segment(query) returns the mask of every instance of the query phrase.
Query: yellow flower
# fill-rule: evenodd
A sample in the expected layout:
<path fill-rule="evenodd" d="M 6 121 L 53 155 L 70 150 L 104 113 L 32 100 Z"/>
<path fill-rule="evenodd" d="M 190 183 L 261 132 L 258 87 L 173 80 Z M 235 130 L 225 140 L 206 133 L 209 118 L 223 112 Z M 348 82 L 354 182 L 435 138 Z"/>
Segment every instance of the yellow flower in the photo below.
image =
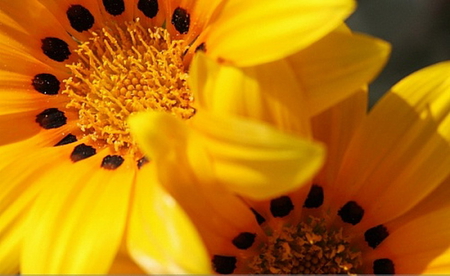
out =
<path fill-rule="evenodd" d="M 354 7 L 354 0 L 318 0 L 280 2 L 265 0 L 162 1 L 152 0 L 127 1 L 121 0 L 90 1 L 86 0 L 24 0 L 0 2 L 0 84 L 2 91 L 0 98 L 0 144 L 2 183 L 0 194 L 0 273 L 94 273 L 143 272 L 130 258 L 130 254 L 148 271 L 156 273 L 209 271 L 209 263 L 199 237 L 181 209 L 160 185 L 156 175 L 157 161 L 145 157 L 129 133 L 127 118 L 137 112 L 151 110 L 165 113 L 163 125 L 153 124 L 153 130 L 166 134 L 160 141 L 162 157 L 170 159 L 177 155 L 165 155 L 176 148 L 163 148 L 164 143 L 183 138 L 171 131 L 181 126 L 179 120 L 197 119 L 191 124 L 210 136 L 206 150 L 198 138 L 194 144 L 208 155 L 228 158 L 221 166 L 222 173 L 232 169 L 231 177 L 246 177 L 254 182 L 250 188 L 245 183 L 229 182 L 230 188 L 243 194 L 252 194 L 273 179 L 283 176 L 284 184 L 262 193 L 262 197 L 286 192 L 315 173 L 322 162 L 323 151 L 321 146 L 278 133 L 273 129 L 227 117 L 226 106 L 242 107 L 257 96 L 255 91 L 236 105 L 229 99 L 221 105 L 197 104 L 195 97 L 208 99 L 203 93 L 213 94 L 216 86 L 236 80 L 233 75 L 204 78 L 211 61 L 219 62 L 231 70 L 237 66 L 251 71 L 252 66 L 263 66 L 264 74 L 246 78 L 255 84 L 273 74 L 278 82 L 294 78 L 293 71 L 305 77 L 305 103 L 314 103 L 313 114 L 325 109 L 367 83 L 378 71 L 386 58 L 386 47 L 383 43 L 357 35 L 345 34 L 344 27 L 338 28 Z M 291 57 L 283 70 L 266 65 L 286 57 Z M 301 124 L 289 127 L 307 135 L 310 126 Z M 332 91 L 318 88 L 325 82 L 343 87 Z M 191 248 L 192 259 L 185 259 L 184 246 Z M 166 174 L 182 173 L 183 167 L 177 167 Z M 262 170 L 261 164 L 278 168 L 273 171 Z M 200 56 L 196 66 L 190 66 L 191 59 Z M 203 154 L 191 161 L 201 164 Z M 283 121 L 293 115 L 289 113 L 278 118 Z M 145 246 L 145 255 L 140 250 L 140 243 Z M 361 46 L 364 51 L 351 51 Z M 271 109 L 284 109 L 281 104 Z M 297 88 L 287 84 L 289 91 Z M 329 39 L 332 45 L 321 42 Z M 151 236 L 152 240 L 139 239 Z M 202 107 L 210 111 L 201 112 Z"/>
<path fill-rule="evenodd" d="M 188 213 L 199 232 L 210 255 L 211 266 L 215 272 L 226 274 L 233 273 L 330 274 L 389 274 L 448 273 L 450 269 L 450 223 L 448 219 L 450 212 L 450 124 L 450 62 L 443 62 L 415 73 L 400 82 L 366 115 L 367 92 L 362 90 L 312 119 L 313 136 L 327 145 L 328 155 L 325 165 L 315 179 L 293 191 L 265 200 L 260 199 L 264 191 L 239 196 L 222 185 L 228 181 L 249 181 L 233 177 L 233 171 L 223 167 L 229 156 L 226 152 L 207 158 L 202 163 L 191 160 L 196 148 L 192 137 L 204 132 L 203 146 L 210 147 L 214 125 L 208 124 L 211 131 L 191 131 L 178 127 L 186 137 L 177 141 L 179 147 L 187 147 L 185 155 L 180 149 L 174 161 L 157 155 L 159 144 L 154 144 L 148 135 L 164 137 L 147 127 L 136 132 L 143 147 L 159 161 L 158 166 L 175 169 L 177 162 L 182 162 L 185 169 L 182 174 L 159 174 L 161 180 Z M 157 121 L 162 119 L 159 114 L 142 114 L 139 119 Z M 256 165 L 271 171 L 271 166 L 254 161 Z M 284 178 L 273 181 L 272 186 L 283 185 Z M 254 139 L 253 145 L 258 145 L 257 137 L 245 137 L 245 142 Z M 271 190 L 269 186 L 260 188 Z"/>

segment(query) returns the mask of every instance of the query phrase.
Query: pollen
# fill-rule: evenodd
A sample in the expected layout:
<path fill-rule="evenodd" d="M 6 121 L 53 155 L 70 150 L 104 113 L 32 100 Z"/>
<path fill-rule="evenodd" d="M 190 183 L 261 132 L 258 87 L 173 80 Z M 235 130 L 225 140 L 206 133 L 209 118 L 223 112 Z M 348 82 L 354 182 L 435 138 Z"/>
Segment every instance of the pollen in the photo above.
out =
<path fill-rule="evenodd" d="M 355 274 L 362 263 L 361 253 L 358 249 L 351 247 L 350 238 L 343 235 L 343 228 L 335 229 L 330 229 L 326 224 L 326 220 L 322 218 L 310 217 L 307 220 L 296 225 L 286 225 L 279 231 L 271 231 L 267 241 L 261 247 L 259 254 L 253 258 L 249 265 L 253 274 Z"/>
<path fill-rule="evenodd" d="M 72 71 L 72 76 L 64 81 L 65 87 L 62 93 L 67 94 L 70 100 L 66 108 L 78 110 L 78 126 L 87 137 L 97 146 L 109 146 L 119 153 L 136 151 L 135 143 L 130 135 L 129 128 L 126 121 L 131 114 L 142 111 L 151 110 L 168 112 L 182 119 L 188 119 L 195 114 L 195 110 L 192 106 L 193 98 L 187 85 L 188 73 L 183 64 L 183 54 L 187 49 L 182 40 L 172 40 L 170 34 L 162 28 L 145 29 L 138 20 L 105 27 L 99 31 L 91 31 L 90 39 L 80 44 L 76 52 L 79 58 L 77 62 L 66 66 Z"/>

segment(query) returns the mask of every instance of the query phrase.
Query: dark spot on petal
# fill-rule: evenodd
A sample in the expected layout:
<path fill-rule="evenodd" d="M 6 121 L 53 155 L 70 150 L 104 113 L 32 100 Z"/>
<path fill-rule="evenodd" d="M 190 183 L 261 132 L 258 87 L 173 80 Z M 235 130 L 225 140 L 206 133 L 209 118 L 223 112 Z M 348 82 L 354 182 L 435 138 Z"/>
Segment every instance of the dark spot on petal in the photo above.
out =
<path fill-rule="evenodd" d="M 392 261 L 392 260 L 385 258 L 381 259 L 378 259 L 373 262 L 373 273 L 378 275 L 379 274 L 395 274 L 395 269 L 394 264 Z"/>
<path fill-rule="evenodd" d="M 202 52 L 206 52 L 206 45 L 204 42 L 200 44 L 196 47 L 195 52 L 202 51 Z"/>
<path fill-rule="evenodd" d="M 364 236 L 366 241 L 370 247 L 375 248 L 386 238 L 390 235 L 389 234 L 386 227 L 382 225 L 377 226 L 369 229 L 365 232 Z"/>
<path fill-rule="evenodd" d="M 138 9 L 142 11 L 146 17 L 153 18 L 157 15 L 159 9 L 157 0 L 139 0 L 138 3 Z"/>
<path fill-rule="evenodd" d="M 66 124 L 67 120 L 66 116 L 65 118 L 64 112 L 60 111 L 56 108 L 49 108 L 37 115 L 35 121 L 42 127 L 46 129 L 49 129 L 58 128 Z"/>
<path fill-rule="evenodd" d="M 323 203 L 324 199 L 324 195 L 323 188 L 320 186 L 316 185 L 312 185 L 306 200 L 303 206 L 303 207 L 308 208 L 316 208 L 320 207 Z"/>
<path fill-rule="evenodd" d="M 236 263 L 237 261 L 236 257 L 232 256 L 228 256 L 214 255 L 212 261 L 213 268 L 217 273 L 222 274 L 229 274 L 233 273 L 236 267 Z"/>
<path fill-rule="evenodd" d="M 96 149 L 91 146 L 89 146 L 83 143 L 84 144 L 77 145 L 72 152 L 70 157 L 73 162 L 76 162 L 87 158 L 96 154 Z"/>
<path fill-rule="evenodd" d="M 288 215 L 294 208 L 294 206 L 291 200 L 288 196 L 283 196 L 276 199 L 271 200 L 270 205 L 270 210 L 273 216 L 276 217 L 283 217 Z"/>
<path fill-rule="evenodd" d="M 176 30 L 182 34 L 186 34 L 189 30 L 190 24 L 190 16 L 188 12 L 184 9 L 179 7 L 178 6 L 173 13 L 171 22 L 174 26 Z"/>
<path fill-rule="evenodd" d="M 66 136 L 56 144 L 53 146 L 59 146 L 69 144 L 77 141 L 77 139 L 75 135 L 69 134 Z"/>
<path fill-rule="evenodd" d="M 139 170 L 143 165 L 144 165 L 150 162 L 149 161 L 145 156 L 143 157 L 137 161 L 137 164 Z"/>
<path fill-rule="evenodd" d="M 108 155 L 104 157 L 101 164 L 101 167 L 108 170 L 114 170 L 121 166 L 124 161 L 124 159 L 122 156 L 116 155 Z"/>
<path fill-rule="evenodd" d="M 50 58 L 56 61 L 61 62 L 67 59 L 68 59 L 71 54 L 68 44 L 64 41 L 58 38 L 52 37 L 47 37 L 41 40 L 42 43 L 41 48 L 44 54 Z"/>
<path fill-rule="evenodd" d="M 232 240 L 233 245 L 235 245 L 238 249 L 242 249 L 244 250 L 250 248 L 253 244 L 255 240 L 256 234 L 247 232 L 242 232 Z"/>
<path fill-rule="evenodd" d="M 86 8 L 80 5 L 71 5 L 67 11 L 66 14 L 72 28 L 79 32 L 86 31 L 90 29 L 94 24 L 94 18 L 90 11 Z"/>
<path fill-rule="evenodd" d="M 114 16 L 116 16 L 122 14 L 125 10 L 125 5 L 123 0 L 103 0 L 103 5 L 108 13 Z"/>
<path fill-rule="evenodd" d="M 362 207 L 358 205 L 355 201 L 348 201 L 338 212 L 338 214 L 344 222 L 354 225 L 358 224 L 362 219 L 364 214 L 364 211 Z"/>
<path fill-rule="evenodd" d="M 255 210 L 252 208 L 250 208 L 253 213 L 254 214 L 257 221 L 259 225 L 260 225 L 266 221 L 266 219 L 260 214 Z"/>
<path fill-rule="evenodd" d="M 54 75 L 45 73 L 35 75 L 32 81 L 32 85 L 36 91 L 46 95 L 57 95 L 60 88 L 60 82 Z"/>

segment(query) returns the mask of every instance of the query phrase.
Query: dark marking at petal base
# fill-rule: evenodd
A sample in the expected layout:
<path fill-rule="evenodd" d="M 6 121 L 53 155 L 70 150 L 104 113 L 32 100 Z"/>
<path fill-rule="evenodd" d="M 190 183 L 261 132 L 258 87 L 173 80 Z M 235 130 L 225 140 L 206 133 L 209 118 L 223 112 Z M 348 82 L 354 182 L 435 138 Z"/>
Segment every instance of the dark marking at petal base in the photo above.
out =
<path fill-rule="evenodd" d="M 316 208 L 320 207 L 323 203 L 324 199 L 324 195 L 323 188 L 320 186 L 316 185 L 312 185 L 306 200 L 303 206 L 303 207 L 308 208 Z"/>
<path fill-rule="evenodd" d="M 94 24 L 95 21 L 93 16 L 90 11 L 86 8 L 80 5 L 71 5 L 68 9 L 66 13 L 68 19 L 72 28 L 79 32 L 87 31 L 87 30 L 91 29 Z"/>
<path fill-rule="evenodd" d="M 54 75 L 46 73 L 42 73 L 40 74 L 35 75 L 32 81 L 32 85 L 36 91 L 46 95 L 57 95 L 60 88 L 60 82 Z"/>
<path fill-rule="evenodd" d="M 58 128 L 66 124 L 67 120 L 66 115 L 65 117 L 64 112 L 61 111 L 56 108 L 49 108 L 37 115 L 35 120 L 39 125 L 45 129 L 49 129 Z"/>
<path fill-rule="evenodd" d="M 87 158 L 96 154 L 96 149 L 91 146 L 89 146 L 83 143 L 84 144 L 77 145 L 72 152 L 70 157 L 73 162 L 76 162 Z"/>
<path fill-rule="evenodd" d="M 117 16 L 121 14 L 125 11 L 125 5 L 123 0 L 103 0 L 103 5 L 106 11 L 110 14 L 114 16 Z"/>
<path fill-rule="evenodd" d="M 66 136 L 56 144 L 53 146 L 60 146 L 72 143 L 77 141 L 77 140 L 76 136 L 72 134 L 69 134 Z"/>
<path fill-rule="evenodd" d="M 247 232 L 242 232 L 232 240 L 233 245 L 240 249 L 244 250 L 250 248 L 253 244 L 255 240 L 256 234 Z"/>
<path fill-rule="evenodd" d="M 51 59 L 56 61 L 61 62 L 67 59 L 68 59 L 71 54 L 68 44 L 64 41 L 58 38 L 52 37 L 47 37 L 41 40 L 42 43 L 41 48 L 44 54 L 50 58 Z"/>
<path fill-rule="evenodd" d="M 138 3 L 138 9 L 144 13 L 144 15 L 150 18 L 154 18 L 157 14 L 159 10 L 158 1 L 156 0 L 139 0 Z"/>
<path fill-rule="evenodd" d="M 195 52 L 202 51 L 202 52 L 206 52 L 206 45 L 204 42 L 200 44 L 196 47 Z"/>
<path fill-rule="evenodd" d="M 344 222 L 354 225 L 358 224 L 362 219 L 364 214 L 364 209 L 360 206 L 354 201 L 348 201 L 338 212 L 338 214 Z"/>
<path fill-rule="evenodd" d="M 217 273 L 222 274 L 229 274 L 233 273 L 236 267 L 236 263 L 237 261 L 236 257 L 232 256 L 228 256 L 214 255 L 212 261 L 213 268 Z"/>
<path fill-rule="evenodd" d="M 149 163 L 149 162 L 148 158 L 144 156 L 145 157 L 143 157 L 137 161 L 137 164 L 139 170 L 143 165 L 144 165 L 148 163 Z"/>
<path fill-rule="evenodd" d="M 118 155 L 108 155 L 104 157 L 101 164 L 101 167 L 108 170 L 114 170 L 121 166 L 124 161 L 124 159 L 122 156 Z"/>
<path fill-rule="evenodd" d="M 392 261 L 392 260 L 385 258 L 381 259 L 378 259 L 373 262 L 373 273 L 378 275 L 381 274 L 395 274 L 395 269 L 394 264 Z"/>
<path fill-rule="evenodd" d="M 257 221 L 259 225 L 260 225 L 266 221 L 266 219 L 260 214 L 255 210 L 252 208 L 250 208 L 253 213 L 254 214 Z"/>
<path fill-rule="evenodd" d="M 171 22 L 174 26 L 176 30 L 182 34 L 186 34 L 189 30 L 190 24 L 190 14 L 184 9 L 179 7 L 178 6 L 173 13 Z"/>
<path fill-rule="evenodd" d="M 364 235 L 365 239 L 369 246 L 375 249 L 383 240 L 389 236 L 389 234 L 386 227 L 382 225 L 378 225 L 378 226 L 371 228 L 366 231 Z"/>
<path fill-rule="evenodd" d="M 294 206 L 291 200 L 288 196 L 283 196 L 276 199 L 271 200 L 270 205 L 270 210 L 273 216 L 276 217 L 283 217 L 288 215 L 294 208 Z"/>

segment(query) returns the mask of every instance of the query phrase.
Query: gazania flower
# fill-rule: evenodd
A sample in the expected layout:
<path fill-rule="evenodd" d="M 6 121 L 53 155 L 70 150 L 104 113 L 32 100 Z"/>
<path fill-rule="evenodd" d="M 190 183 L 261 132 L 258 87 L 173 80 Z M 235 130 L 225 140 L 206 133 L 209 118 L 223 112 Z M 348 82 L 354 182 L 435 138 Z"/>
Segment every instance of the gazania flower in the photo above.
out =
<path fill-rule="evenodd" d="M 191 172 L 180 175 L 161 175 L 160 178 L 185 208 L 201 235 L 209 253 L 212 268 L 216 273 L 325 274 L 389 274 L 448 273 L 450 269 L 450 223 L 448 219 L 450 212 L 450 132 L 448 128 L 450 105 L 450 62 L 444 62 L 422 70 L 402 80 L 366 115 L 366 93 L 361 91 L 337 105 L 313 118 L 313 136 L 327 145 L 328 153 L 326 164 L 316 178 L 295 191 L 266 200 L 257 200 L 258 194 L 253 197 L 237 196 L 215 184 L 224 180 L 236 180 L 220 174 L 221 168 L 214 163 L 218 160 L 211 158 L 200 165 L 189 162 L 190 152 L 175 159 L 190 164 Z M 148 135 L 160 135 L 149 128 L 136 130 L 143 147 L 167 167 L 175 167 L 173 160 L 164 160 L 156 154 L 158 147 Z M 146 114 L 139 119 L 160 120 L 158 115 Z M 217 172 L 208 178 L 199 168 Z M 272 185 L 283 184 L 281 179 Z"/>
<path fill-rule="evenodd" d="M 191 60 L 199 51 L 211 59 L 233 68 L 268 64 L 302 51 L 308 54 L 308 58 L 292 59 L 282 71 L 268 67 L 264 75 L 247 77 L 256 84 L 263 78 L 281 75 L 291 78 L 294 71 L 308 79 L 305 91 L 310 92 L 304 104 L 314 101 L 322 110 L 370 80 L 382 66 L 386 55 L 386 45 L 373 39 L 336 30 L 355 5 L 351 0 L 291 1 L 284 3 L 273 1 L 167 1 L 145 0 L 134 1 L 114 0 L 93 1 L 73 0 L 22 0 L 0 2 L 0 85 L 2 89 L 0 100 L 1 156 L 2 188 L 0 192 L 0 260 L 2 273 L 72 273 L 142 272 L 130 259 L 129 253 L 153 273 L 204 271 L 210 264 L 186 260 L 182 245 L 188 246 L 200 261 L 206 253 L 202 248 L 188 245 L 198 244 L 200 239 L 177 204 L 160 186 L 155 176 L 155 162 L 145 157 L 130 135 L 126 120 L 134 113 L 146 110 L 155 110 L 186 121 L 195 117 L 210 130 L 209 124 L 217 123 L 216 127 L 230 126 L 231 122 L 197 116 L 200 111 L 193 96 L 194 87 L 209 85 L 211 90 L 195 94 L 200 98 L 206 98 L 201 93 L 215 93 L 212 79 L 203 77 L 207 68 L 190 65 Z M 212 134 L 217 143 L 216 149 L 232 148 L 243 155 L 237 155 L 227 165 L 233 169 L 233 176 L 252 174 L 253 187 L 233 183 L 232 189 L 243 194 L 252 193 L 269 180 L 283 176 L 284 184 L 273 188 L 269 195 L 285 192 L 306 179 L 320 167 L 323 148 L 307 141 L 299 141 L 264 127 L 265 136 L 260 136 L 261 128 L 245 130 L 230 127 L 228 133 L 216 128 Z M 181 138 L 169 131 L 173 126 L 152 125 L 156 130 L 166 134 L 161 143 Z M 261 164 L 279 168 L 270 174 L 262 167 L 254 167 L 255 154 Z M 336 89 L 324 91 L 317 88 L 325 80 L 330 85 L 337 84 Z M 255 138 L 245 141 L 235 131 L 242 131 Z M 218 79 L 227 84 L 233 81 L 228 73 Z M 295 163 L 295 169 L 283 166 L 287 161 Z M 177 173 L 185 169 L 181 166 L 166 174 Z M 145 246 L 145 254 L 141 254 L 139 246 Z M 303 129 L 308 127 L 297 123 L 296 128 Z M 243 127 L 252 124 L 238 121 Z M 244 106 L 247 100 L 243 99 L 239 106 Z M 334 42 L 327 45 L 323 39 Z M 192 124 L 201 129 L 202 125 Z"/>

